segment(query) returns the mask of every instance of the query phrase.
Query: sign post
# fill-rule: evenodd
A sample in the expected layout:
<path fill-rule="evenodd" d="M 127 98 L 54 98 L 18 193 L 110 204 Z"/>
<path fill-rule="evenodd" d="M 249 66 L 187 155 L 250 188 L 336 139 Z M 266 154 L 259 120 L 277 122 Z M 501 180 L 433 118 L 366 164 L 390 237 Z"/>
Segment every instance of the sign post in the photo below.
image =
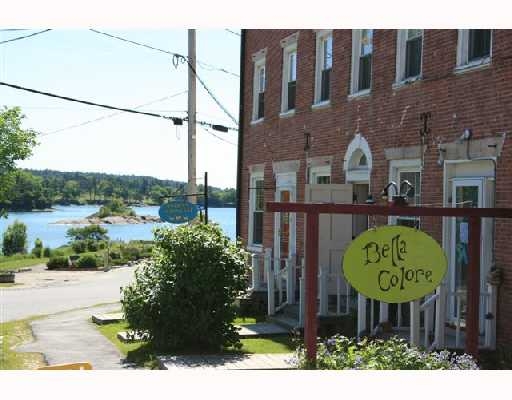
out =
<path fill-rule="evenodd" d="M 425 216 L 448 217 L 469 217 L 469 266 L 467 330 L 466 335 L 465 352 L 478 359 L 478 334 L 479 306 L 480 252 L 481 218 L 512 218 L 512 209 L 502 208 L 453 208 L 431 207 L 417 207 L 385 206 L 361 204 L 300 203 L 282 202 L 266 202 L 266 211 L 273 212 L 284 212 L 305 213 L 307 222 L 306 229 L 306 308 L 304 338 L 308 360 L 314 364 L 316 360 L 316 292 L 318 264 L 319 214 L 379 215 L 392 216 Z"/>

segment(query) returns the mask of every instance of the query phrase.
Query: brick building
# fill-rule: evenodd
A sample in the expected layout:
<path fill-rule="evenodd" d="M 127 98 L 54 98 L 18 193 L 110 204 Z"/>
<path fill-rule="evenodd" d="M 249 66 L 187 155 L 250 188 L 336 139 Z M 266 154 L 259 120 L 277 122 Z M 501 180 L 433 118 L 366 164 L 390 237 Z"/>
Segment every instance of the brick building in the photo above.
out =
<path fill-rule="evenodd" d="M 303 256 L 304 220 L 302 215 L 264 213 L 263 204 L 268 201 L 294 201 L 365 202 L 369 196 L 379 203 L 382 189 L 392 180 L 401 185 L 406 179 L 414 187 L 409 193 L 409 204 L 451 207 L 512 207 L 512 149 L 507 139 L 512 127 L 512 31 L 504 30 L 244 30 L 242 37 L 241 88 L 237 231 L 253 255 L 253 291 L 277 291 L 278 295 L 268 297 L 270 314 L 298 303 L 299 325 L 302 311 L 300 281 Z M 443 246 L 449 260 L 449 270 L 443 288 L 437 288 L 446 301 L 431 302 L 436 306 L 421 308 L 420 302 L 405 306 L 378 304 L 354 293 L 341 276 L 340 265 L 344 247 L 354 237 L 368 227 L 367 217 L 326 216 L 321 226 L 320 261 L 320 315 L 342 315 L 354 311 L 358 316 L 357 332 L 374 330 L 387 321 L 397 328 L 407 328 L 410 312 L 424 312 L 422 337 L 436 336 L 427 344 L 439 347 L 463 346 L 466 299 L 467 237 L 467 220 L 460 218 L 379 218 L 368 222 L 416 226 L 430 234 Z M 482 295 L 480 315 L 481 345 L 493 347 L 497 343 L 512 343 L 512 248 L 508 241 L 512 234 L 512 222 L 484 220 L 482 239 L 481 289 Z M 501 285 L 488 285 L 488 275 L 496 267 L 503 271 Z"/>

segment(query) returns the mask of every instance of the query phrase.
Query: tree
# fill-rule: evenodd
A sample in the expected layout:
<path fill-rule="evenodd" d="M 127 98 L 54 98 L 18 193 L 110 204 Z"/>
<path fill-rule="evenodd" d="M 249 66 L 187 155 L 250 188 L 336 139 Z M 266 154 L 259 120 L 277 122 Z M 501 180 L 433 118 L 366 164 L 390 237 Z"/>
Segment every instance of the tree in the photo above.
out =
<path fill-rule="evenodd" d="M 33 147 L 37 144 L 36 139 L 36 134 L 33 130 L 22 129 L 21 124 L 23 116 L 19 107 L 10 108 L 4 107 L 0 114 L 0 217 L 7 213 L 5 205 L 7 201 L 6 194 L 8 190 L 14 182 L 12 174 L 16 169 L 16 161 L 24 160 L 31 156 Z"/>
<path fill-rule="evenodd" d="M 76 200 L 79 197 L 80 193 L 80 188 L 79 183 L 75 180 L 71 180 L 66 182 L 64 186 L 62 192 L 62 198 L 68 201 L 72 200 Z"/>
<path fill-rule="evenodd" d="M 9 225 L 6 231 L 4 232 L 3 237 L 2 251 L 5 256 L 9 256 L 15 254 L 22 253 L 26 253 L 27 233 L 26 234 L 27 229 L 25 224 L 17 220 L 13 224 Z"/>
<path fill-rule="evenodd" d="M 107 234 L 109 232 L 104 228 L 99 225 L 88 225 L 88 226 L 73 228 L 68 229 L 66 236 L 73 241 L 84 240 L 92 240 L 97 241 L 104 240 L 108 240 L 109 238 Z"/>
<path fill-rule="evenodd" d="M 224 347 L 239 345 L 239 336 L 232 323 L 235 316 L 234 302 L 246 289 L 246 253 L 238 244 L 231 242 L 217 225 L 194 224 L 181 226 L 175 229 L 158 228 L 155 232 L 155 251 L 151 262 L 136 271 L 134 282 L 123 290 L 122 304 L 127 321 L 135 331 L 149 335 L 149 339 L 155 348 L 163 350 L 174 350 L 217 351 Z"/>

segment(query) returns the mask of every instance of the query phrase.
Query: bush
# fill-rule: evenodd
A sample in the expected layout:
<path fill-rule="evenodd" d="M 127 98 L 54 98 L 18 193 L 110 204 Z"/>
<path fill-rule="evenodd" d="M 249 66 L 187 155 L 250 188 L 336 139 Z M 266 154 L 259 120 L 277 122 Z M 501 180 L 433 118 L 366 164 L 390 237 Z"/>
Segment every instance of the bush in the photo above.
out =
<path fill-rule="evenodd" d="M 92 255 L 84 255 L 79 258 L 77 262 L 77 266 L 80 267 L 96 267 L 98 266 L 98 262 L 96 257 Z"/>
<path fill-rule="evenodd" d="M 47 258 L 51 257 L 52 255 L 52 251 L 49 247 L 45 247 L 43 251 L 43 256 Z"/>
<path fill-rule="evenodd" d="M 88 251 L 93 252 L 94 252 L 98 251 L 99 247 L 99 241 L 89 240 L 86 241 Z"/>
<path fill-rule="evenodd" d="M 125 247 L 127 248 L 123 248 L 122 252 L 123 258 L 125 258 L 131 261 L 133 261 L 137 260 L 141 258 L 141 252 L 139 248 L 135 247 Z"/>
<path fill-rule="evenodd" d="M 69 265 L 68 261 L 68 257 L 64 256 L 52 256 L 47 263 L 47 268 L 50 269 L 64 267 L 68 267 Z"/>
<path fill-rule="evenodd" d="M 445 350 L 438 352 L 428 352 L 415 348 L 410 348 L 405 340 L 395 337 L 388 340 L 377 339 L 373 340 L 365 339 L 359 342 L 340 335 L 336 335 L 317 344 L 317 360 L 316 365 L 310 365 L 306 358 L 304 346 L 298 346 L 295 357 L 295 364 L 300 369 L 308 369 L 312 368 L 338 370 L 352 369 L 375 370 L 412 370 L 461 369 L 468 370 L 479 369 L 472 356 L 466 354 L 458 355 Z"/>
<path fill-rule="evenodd" d="M 38 237 L 35 241 L 34 247 L 31 252 L 34 257 L 41 258 L 43 255 L 43 243 Z"/>
<path fill-rule="evenodd" d="M 109 240 L 107 235 L 108 231 L 104 228 L 99 225 L 88 225 L 83 227 L 77 227 L 68 229 L 66 236 L 70 238 L 72 241 L 85 240 Z"/>
<path fill-rule="evenodd" d="M 230 241 L 217 226 L 198 224 L 181 226 L 174 229 L 160 228 L 155 230 L 156 247 L 153 259 L 145 263 L 136 270 L 134 282 L 122 291 L 122 304 L 126 319 L 132 329 L 139 333 L 148 332 L 148 337 L 154 347 L 161 350 L 172 350 L 217 351 L 224 346 L 240 346 L 239 338 L 236 328 L 231 324 L 235 316 L 234 302 L 237 296 L 243 293 L 247 287 L 245 265 L 246 252 L 240 246 Z"/>
<path fill-rule="evenodd" d="M 79 254 L 87 251 L 88 245 L 87 241 L 83 240 L 77 240 L 72 242 L 71 246 L 74 252 Z"/>
<path fill-rule="evenodd" d="M 111 259 L 116 260 L 121 258 L 120 252 L 116 251 L 110 251 L 109 254 Z"/>
<path fill-rule="evenodd" d="M 26 253 L 27 232 L 27 228 L 25 224 L 17 220 L 13 224 L 9 225 L 3 235 L 3 240 L 2 251 L 5 256 L 10 256 L 14 254 L 21 253 Z"/>

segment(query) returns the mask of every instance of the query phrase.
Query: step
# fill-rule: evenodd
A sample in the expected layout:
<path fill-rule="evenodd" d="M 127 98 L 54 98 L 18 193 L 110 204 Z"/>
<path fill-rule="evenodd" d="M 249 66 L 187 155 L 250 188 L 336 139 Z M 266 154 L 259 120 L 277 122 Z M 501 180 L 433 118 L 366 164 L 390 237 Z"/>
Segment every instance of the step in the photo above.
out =
<path fill-rule="evenodd" d="M 289 330 L 277 324 L 268 322 L 261 323 L 249 324 L 238 325 L 234 325 L 241 329 L 238 331 L 240 338 L 255 338 L 268 336 L 279 335 L 285 335 L 289 334 Z"/>
<path fill-rule="evenodd" d="M 286 329 L 290 330 L 294 330 L 299 328 L 299 323 L 298 319 L 293 318 L 286 316 L 282 314 L 267 317 L 267 320 Z"/>
<path fill-rule="evenodd" d="M 100 325 L 114 323 L 120 322 L 124 320 L 124 314 L 122 313 L 106 313 L 104 314 L 93 314 L 92 317 L 92 321 L 97 324 Z"/>

